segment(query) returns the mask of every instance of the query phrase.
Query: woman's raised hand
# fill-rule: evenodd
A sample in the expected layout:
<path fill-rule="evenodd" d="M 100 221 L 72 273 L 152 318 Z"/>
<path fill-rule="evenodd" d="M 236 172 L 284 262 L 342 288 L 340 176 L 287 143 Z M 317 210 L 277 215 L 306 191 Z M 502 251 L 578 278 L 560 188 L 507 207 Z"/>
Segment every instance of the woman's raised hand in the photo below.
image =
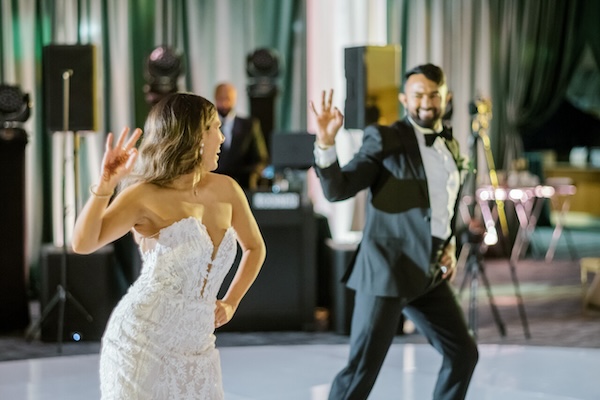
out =
<path fill-rule="evenodd" d="M 317 120 L 317 144 L 321 147 L 329 147 L 335 143 L 335 137 L 342 125 L 344 117 L 341 112 L 337 107 L 332 107 L 333 89 L 331 89 L 328 97 L 326 91 L 322 91 L 321 108 L 321 112 L 317 111 L 314 102 L 310 102 L 312 110 Z"/>
<path fill-rule="evenodd" d="M 138 154 L 135 144 L 143 132 L 139 128 L 135 129 L 131 136 L 126 140 L 130 129 L 126 126 L 122 131 L 113 147 L 113 142 L 114 136 L 111 131 L 107 136 L 105 152 L 102 163 L 102 181 L 115 186 L 125 176 L 130 173 Z"/>

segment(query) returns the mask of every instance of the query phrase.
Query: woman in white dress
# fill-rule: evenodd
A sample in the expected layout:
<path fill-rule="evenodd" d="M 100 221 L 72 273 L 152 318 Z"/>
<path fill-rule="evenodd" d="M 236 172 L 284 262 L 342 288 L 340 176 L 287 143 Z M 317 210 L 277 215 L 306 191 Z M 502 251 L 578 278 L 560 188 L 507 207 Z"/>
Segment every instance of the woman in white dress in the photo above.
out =
<path fill-rule="evenodd" d="M 132 231 L 138 242 L 143 262 L 142 272 L 112 313 L 103 336 L 100 363 L 101 399 L 223 399 L 219 354 L 215 347 L 214 329 L 230 321 L 243 297 L 257 276 L 265 257 L 265 245 L 244 193 L 232 178 L 211 172 L 216 169 L 220 147 L 224 139 L 214 104 L 199 96 L 186 93 L 176 93 L 162 100 L 152 108 L 147 119 L 139 150 L 135 146 L 143 131 L 137 129 L 130 135 L 126 127 L 113 145 L 113 135 L 108 133 L 100 180 L 91 189 L 91 195 L 76 222 L 72 244 L 75 253 L 89 254 Z M 217 300 L 217 293 L 235 258 L 238 244 L 242 251 L 242 257 L 235 276 L 222 299 Z M 113 197 L 118 184 L 120 193 Z"/>

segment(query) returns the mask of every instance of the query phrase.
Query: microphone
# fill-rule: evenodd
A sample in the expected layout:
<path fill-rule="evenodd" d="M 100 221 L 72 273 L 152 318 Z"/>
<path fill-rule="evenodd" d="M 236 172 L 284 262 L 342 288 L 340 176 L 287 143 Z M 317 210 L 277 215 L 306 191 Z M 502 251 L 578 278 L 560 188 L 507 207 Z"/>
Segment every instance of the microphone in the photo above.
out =
<path fill-rule="evenodd" d="M 491 101 L 488 99 L 479 98 L 474 100 L 469 103 L 469 112 L 472 117 L 476 114 L 487 114 L 491 112 Z"/>
<path fill-rule="evenodd" d="M 469 114 L 472 116 L 476 114 L 477 114 L 477 104 L 476 106 L 475 101 L 471 101 L 468 106 L 469 108 Z"/>

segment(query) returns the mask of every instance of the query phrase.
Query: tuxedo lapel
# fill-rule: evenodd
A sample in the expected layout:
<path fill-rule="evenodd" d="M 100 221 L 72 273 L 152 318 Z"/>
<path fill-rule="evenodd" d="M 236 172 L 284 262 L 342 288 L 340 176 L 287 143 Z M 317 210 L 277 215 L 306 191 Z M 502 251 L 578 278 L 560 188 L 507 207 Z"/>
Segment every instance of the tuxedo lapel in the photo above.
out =
<path fill-rule="evenodd" d="M 407 164 L 413 175 L 420 183 L 419 187 L 423 193 L 425 198 L 428 198 L 428 191 L 426 177 L 422 159 L 414 130 L 411 124 L 405 118 L 404 120 L 395 122 L 392 126 L 397 131 L 406 151 Z"/>

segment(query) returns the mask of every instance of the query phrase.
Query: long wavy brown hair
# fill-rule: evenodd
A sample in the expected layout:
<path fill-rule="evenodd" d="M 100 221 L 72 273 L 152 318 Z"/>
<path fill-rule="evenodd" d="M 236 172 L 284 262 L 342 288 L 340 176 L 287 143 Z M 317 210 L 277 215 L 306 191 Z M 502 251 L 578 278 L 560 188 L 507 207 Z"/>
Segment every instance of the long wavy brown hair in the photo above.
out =
<path fill-rule="evenodd" d="M 208 130 L 216 115 L 216 109 L 213 103 L 200 96 L 189 93 L 175 93 L 164 98 L 152 107 L 145 123 L 143 136 L 138 150 L 139 155 L 132 173 L 121 183 L 121 189 L 138 182 L 147 182 L 162 186 L 166 186 L 179 176 L 191 173 L 195 173 L 194 185 L 200 179 L 202 170 L 201 146 L 204 132 Z"/>

